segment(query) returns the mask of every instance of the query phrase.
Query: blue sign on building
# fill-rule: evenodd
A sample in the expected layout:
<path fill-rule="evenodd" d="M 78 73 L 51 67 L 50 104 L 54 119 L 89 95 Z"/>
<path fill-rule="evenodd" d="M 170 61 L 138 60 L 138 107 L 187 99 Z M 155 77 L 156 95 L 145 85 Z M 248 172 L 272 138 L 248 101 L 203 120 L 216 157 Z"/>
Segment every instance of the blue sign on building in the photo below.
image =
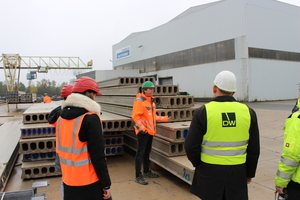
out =
<path fill-rule="evenodd" d="M 117 55 L 117 59 L 118 59 L 129 56 L 130 54 L 129 50 L 126 50 L 126 51 L 118 53 Z"/>
<path fill-rule="evenodd" d="M 121 59 L 131 56 L 131 51 L 130 46 L 126 46 L 128 47 L 125 47 L 116 51 L 116 59 L 118 59 L 116 60 Z"/>

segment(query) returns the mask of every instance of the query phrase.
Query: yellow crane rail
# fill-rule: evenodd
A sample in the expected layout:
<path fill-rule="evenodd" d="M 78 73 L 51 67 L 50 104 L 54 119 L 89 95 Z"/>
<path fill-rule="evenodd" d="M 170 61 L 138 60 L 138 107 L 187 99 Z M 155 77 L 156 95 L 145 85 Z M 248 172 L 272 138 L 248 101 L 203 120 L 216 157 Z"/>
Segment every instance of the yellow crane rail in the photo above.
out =
<path fill-rule="evenodd" d="M 22 57 L 18 54 L 2 54 L 2 58 L 0 60 L 0 69 L 4 69 L 4 73 L 7 87 L 7 91 L 18 91 L 19 82 L 20 78 L 20 70 L 23 69 L 35 70 L 36 72 L 43 73 L 47 73 L 51 69 L 92 69 L 93 64 L 92 60 L 85 64 L 79 57 L 75 57 L 43 56 L 22 56 Z M 18 78 L 15 77 L 18 73 Z"/>

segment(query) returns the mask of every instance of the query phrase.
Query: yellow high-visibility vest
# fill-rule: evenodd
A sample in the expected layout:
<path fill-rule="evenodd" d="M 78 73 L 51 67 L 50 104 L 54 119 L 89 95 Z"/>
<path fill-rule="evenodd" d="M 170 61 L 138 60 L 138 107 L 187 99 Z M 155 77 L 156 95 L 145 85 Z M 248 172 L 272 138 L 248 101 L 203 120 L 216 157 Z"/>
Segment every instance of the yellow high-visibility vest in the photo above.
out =
<path fill-rule="evenodd" d="M 242 164 L 246 162 L 247 149 L 249 137 L 249 131 L 251 122 L 251 118 L 249 108 L 244 104 L 237 102 L 219 102 L 213 101 L 205 105 L 207 114 L 207 131 L 203 138 L 201 153 L 201 160 L 206 163 L 212 164 L 227 165 L 235 165 Z"/>
<path fill-rule="evenodd" d="M 300 127 L 300 111 L 299 111 L 292 113 L 292 116 L 286 119 L 284 136 L 283 149 L 281 156 L 281 158 L 278 164 L 278 170 L 275 179 L 275 185 L 280 187 L 285 188 L 292 179 L 295 182 L 300 183 Z"/>

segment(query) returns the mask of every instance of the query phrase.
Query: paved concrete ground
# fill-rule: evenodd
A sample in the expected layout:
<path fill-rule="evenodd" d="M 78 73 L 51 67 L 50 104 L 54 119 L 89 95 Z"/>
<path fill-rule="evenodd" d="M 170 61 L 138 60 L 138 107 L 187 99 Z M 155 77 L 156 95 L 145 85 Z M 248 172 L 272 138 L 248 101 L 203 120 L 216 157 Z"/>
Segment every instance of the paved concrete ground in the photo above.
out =
<path fill-rule="evenodd" d="M 267 102 L 249 103 L 250 107 L 254 108 L 257 114 L 259 122 L 261 143 L 261 154 L 256 177 L 249 186 L 249 200 L 255 200 L 257 199 L 262 200 L 274 199 L 274 179 L 277 169 L 277 164 L 279 160 L 282 148 L 283 136 L 283 128 L 285 120 L 290 114 L 295 103 L 295 99 L 290 101 L 281 101 Z M 149 179 L 149 184 L 145 187 L 134 182 L 134 158 L 131 151 L 120 156 L 108 157 L 108 166 L 112 181 L 112 185 L 111 189 L 114 200 L 137 200 L 135 199 L 152 200 L 160 199 L 167 200 L 195 200 L 199 198 L 189 193 L 190 185 L 166 171 L 162 170 L 157 171 L 161 177 L 156 179 Z M 49 200 L 56 200 L 61 199 L 60 188 L 61 177 L 54 177 L 41 179 L 21 180 L 20 160 L 19 158 L 16 166 L 13 171 L 10 179 L 6 187 L 5 191 L 11 191 L 29 189 L 34 181 L 45 180 L 49 180 L 51 184 L 47 187 L 38 189 L 38 193 L 46 193 Z M 19 105 L 19 109 L 10 108 L 11 112 L 9 115 L 20 115 L 22 110 L 26 109 L 26 105 Z M 0 123 L 8 120 L 12 117 L 0 117 Z M 1 115 L 6 115 L 5 110 L 2 105 L 0 108 Z"/>

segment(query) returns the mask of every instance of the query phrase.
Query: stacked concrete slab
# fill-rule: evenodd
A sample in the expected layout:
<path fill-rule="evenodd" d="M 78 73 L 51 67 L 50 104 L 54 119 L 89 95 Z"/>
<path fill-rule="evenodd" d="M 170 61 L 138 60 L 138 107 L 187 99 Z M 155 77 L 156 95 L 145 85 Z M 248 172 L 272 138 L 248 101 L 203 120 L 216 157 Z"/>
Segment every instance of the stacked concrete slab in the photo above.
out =
<path fill-rule="evenodd" d="M 55 128 L 47 123 L 47 118 L 49 114 L 52 110 L 58 106 L 60 106 L 60 102 L 52 102 L 48 104 L 40 103 L 42 104 L 34 104 L 26 110 L 23 114 L 23 125 L 21 128 L 21 136 L 19 142 L 19 148 L 20 146 L 19 154 L 23 154 L 22 165 L 22 173 L 21 178 L 23 179 L 38 178 L 52 176 L 57 176 L 62 174 L 55 171 Z"/>
<path fill-rule="evenodd" d="M 184 149 L 184 141 L 188 133 L 188 130 L 193 113 L 195 109 L 193 96 L 185 95 L 179 95 L 179 89 L 178 85 L 156 85 L 154 96 L 157 109 L 156 111 L 158 116 L 171 116 L 171 119 L 169 123 L 157 123 L 157 137 L 154 137 L 152 146 L 151 159 L 153 162 L 164 168 L 185 181 L 191 183 L 192 176 L 194 169 L 186 157 L 186 153 Z M 149 81 L 155 82 L 154 77 L 120 77 L 114 79 L 98 82 L 102 95 L 97 97 L 96 101 L 101 104 L 102 110 L 130 118 L 132 111 L 133 103 L 137 93 L 141 92 L 142 82 Z M 134 131 L 132 129 L 129 131 L 124 131 L 124 142 L 126 146 L 136 151 L 136 147 L 137 143 Z"/>
<path fill-rule="evenodd" d="M 136 94 L 141 92 L 141 86 L 144 81 L 150 81 L 155 82 L 153 77 L 119 77 L 119 78 L 98 82 L 102 94 L 101 96 L 97 96 L 96 101 L 102 106 L 102 110 L 124 116 L 131 117 L 131 115 L 133 104 Z M 194 100 L 193 96 L 183 95 L 179 95 L 179 90 L 178 85 L 156 85 L 154 94 L 157 110 L 157 114 L 161 116 L 170 116 L 172 117 L 170 121 L 184 121 L 191 120 L 194 109 Z M 127 81 L 125 85 L 122 80 L 133 80 L 131 81 Z"/>
<path fill-rule="evenodd" d="M 22 91 L 7 91 L 6 94 L 6 99 L 7 103 L 31 103 L 36 101 L 36 94 L 26 93 Z"/>
<path fill-rule="evenodd" d="M 106 156 L 111 156 L 120 155 L 124 154 L 124 148 L 123 150 L 124 140 L 124 136 L 123 131 L 132 130 L 133 126 L 131 118 L 126 117 L 107 112 L 103 111 L 101 116 L 103 127 L 104 134 L 105 150 Z"/>
<path fill-rule="evenodd" d="M 55 128 L 47 123 L 47 119 L 50 112 L 56 107 L 61 105 L 62 102 L 53 102 L 49 104 L 42 103 L 33 105 L 26 110 L 23 114 L 23 125 L 21 128 L 21 137 L 19 143 L 20 148 L 19 153 L 23 155 L 22 174 L 22 179 L 36 178 L 50 176 L 61 175 L 54 170 L 55 152 L 56 145 L 55 142 Z M 120 155 L 124 153 L 123 146 L 124 144 L 123 131 L 130 130 L 132 129 L 132 121 L 130 118 L 106 112 L 102 112 L 101 117 L 104 132 L 105 146 L 105 152 L 107 156 Z"/>

